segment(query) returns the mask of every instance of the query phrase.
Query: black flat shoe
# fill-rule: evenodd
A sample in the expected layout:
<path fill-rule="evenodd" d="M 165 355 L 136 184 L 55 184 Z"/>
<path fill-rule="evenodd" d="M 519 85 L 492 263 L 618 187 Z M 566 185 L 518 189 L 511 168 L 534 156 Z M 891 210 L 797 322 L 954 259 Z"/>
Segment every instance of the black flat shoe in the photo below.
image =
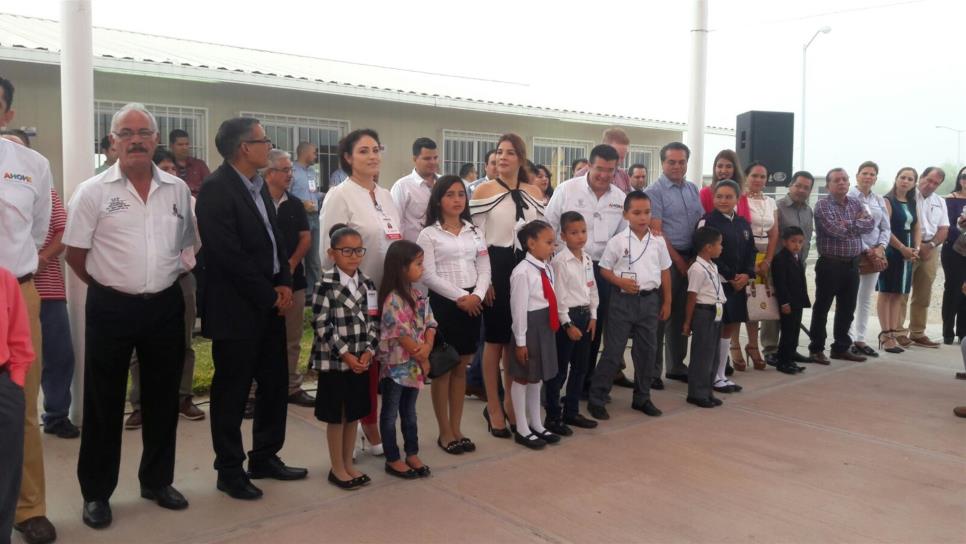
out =
<path fill-rule="evenodd" d="M 255 486 L 245 477 L 232 480 L 226 480 L 218 479 L 216 485 L 217 489 L 229 495 L 230 497 L 241 500 L 253 500 L 258 499 L 263 496 L 263 492 L 259 488 Z"/>
<path fill-rule="evenodd" d="M 854 355 L 872 357 L 879 357 L 879 354 L 874 349 L 867 345 L 861 347 L 856 345 L 854 345 L 849 349 Z"/>
<path fill-rule="evenodd" d="M 897 345 L 892 347 L 884 348 L 884 351 L 893 354 L 899 354 L 904 353 L 905 350 Z"/>
<path fill-rule="evenodd" d="M 586 429 L 592 429 L 598 427 L 598 422 L 587 418 L 581 414 L 578 414 L 572 417 L 568 418 L 564 418 L 564 423 L 570 426 Z"/>
<path fill-rule="evenodd" d="M 82 517 L 84 524 L 94 529 L 102 529 L 108 527 L 112 522 L 112 512 L 110 507 L 108 501 L 92 501 L 85 502 L 83 506 Z"/>
<path fill-rule="evenodd" d="M 568 436 L 572 436 L 573 430 L 559 419 L 547 419 L 544 423 L 544 427 L 553 434 L 566 437 Z"/>
<path fill-rule="evenodd" d="M 798 373 L 798 366 L 791 363 L 781 363 L 776 366 L 777 370 L 783 373 L 787 374 L 794 375 Z"/>
<path fill-rule="evenodd" d="M 417 473 L 411 468 L 409 468 L 405 471 L 400 471 L 394 468 L 387 462 L 385 465 L 385 472 L 390 475 L 403 479 L 407 479 L 409 480 L 414 479 L 418 477 Z"/>
<path fill-rule="evenodd" d="M 423 465 L 417 468 L 409 465 L 411 470 L 416 474 L 416 476 L 421 478 L 431 476 L 431 470 L 428 465 Z"/>
<path fill-rule="evenodd" d="M 492 426 L 490 418 L 487 407 L 484 407 L 483 412 L 484 417 L 487 423 L 487 429 L 490 434 L 495 437 L 500 438 L 511 438 L 513 433 L 505 427 L 501 429 L 495 428 Z"/>
<path fill-rule="evenodd" d="M 285 481 L 292 481 L 306 478 L 307 474 L 307 469 L 303 468 L 286 466 L 278 457 L 273 457 L 266 460 L 257 462 L 251 461 L 249 463 L 248 477 L 252 479 L 263 479 L 267 478 Z"/>
<path fill-rule="evenodd" d="M 461 444 L 458 440 L 451 441 L 444 446 L 438 437 L 437 444 L 440 449 L 451 455 L 460 455 L 464 453 L 464 450 Z"/>
<path fill-rule="evenodd" d="M 464 452 L 468 453 L 476 451 L 476 445 L 468 438 L 465 437 L 461 439 L 460 438 L 459 443 Z"/>
<path fill-rule="evenodd" d="M 649 400 L 639 404 L 632 404 L 632 409 L 640 411 L 647 415 L 651 417 L 657 417 L 661 416 L 663 412 L 659 409 Z"/>
<path fill-rule="evenodd" d="M 659 378 L 653 378 L 651 383 L 650 388 L 654 390 L 663 390 L 666 388 L 662 379 L 658 377 Z"/>
<path fill-rule="evenodd" d="M 357 485 L 362 486 L 366 485 L 370 483 L 371 483 L 371 479 L 367 474 L 363 473 L 362 475 L 353 479 L 352 481 L 357 482 Z"/>
<path fill-rule="evenodd" d="M 337 478 L 331 470 L 330 470 L 327 478 L 328 482 L 332 484 L 341 489 L 348 490 L 353 490 L 357 489 L 364 484 L 358 482 L 359 478 L 356 478 L 348 480 L 341 480 Z"/>
<path fill-rule="evenodd" d="M 542 433 L 534 431 L 532 432 L 544 440 L 548 444 L 558 444 L 561 440 L 561 436 L 558 435 L 546 429 Z"/>
<path fill-rule="evenodd" d="M 588 403 L 587 407 L 589 414 L 594 418 L 598 420 L 609 420 L 609 414 L 605 407 L 601 405 L 589 404 Z"/>
<path fill-rule="evenodd" d="M 536 450 L 544 448 L 548 443 L 538 435 L 533 432 L 525 437 L 518 433 L 514 433 L 514 438 L 516 443 L 523 445 L 528 448 Z"/>
<path fill-rule="evenodd" d="M 723 401 L 722 400 L 712 396 L 710 399 L 714 404 L 715 406 L 719 406 L 723 405 Z"/>
<path fill-rule="evenodd" d="M 716 386 L 711 387 L 715 392 L 722 393 L 731 394 L 729 393 L 734 393 L 737 391 L 730 385 Z"/>
<path fill-rule="evenodd" d="M 150 489 L 142 486 L 140 493 L 142 498 L 154 501 L 161 507 L 172 510 L 180 510 L 185 509 L 190 505 L 183 495 L 171 486 L 169 485 L 156 489 Z"/>
<path fill-rule="evenodd" d="M 710 399 L 699 398 L 687 397 L 685 402 L 704 408 L 712 408 L 717 405 Z"/>

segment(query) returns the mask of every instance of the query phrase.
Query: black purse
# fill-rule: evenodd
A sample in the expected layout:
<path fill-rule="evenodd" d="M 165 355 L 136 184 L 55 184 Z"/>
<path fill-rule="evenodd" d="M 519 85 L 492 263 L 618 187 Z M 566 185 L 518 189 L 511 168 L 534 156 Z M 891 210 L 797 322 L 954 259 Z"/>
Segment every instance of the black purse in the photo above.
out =
<path fill-rule="evenodd" d="M 459 355 L 454 347 L 445 342 L 438 328 L 434 341 L 434 346 L 429 356 L 430 370 L 427 377 L 434 379 L 445 374 L 454 368 L 460 363 L 460 359 Z"/>

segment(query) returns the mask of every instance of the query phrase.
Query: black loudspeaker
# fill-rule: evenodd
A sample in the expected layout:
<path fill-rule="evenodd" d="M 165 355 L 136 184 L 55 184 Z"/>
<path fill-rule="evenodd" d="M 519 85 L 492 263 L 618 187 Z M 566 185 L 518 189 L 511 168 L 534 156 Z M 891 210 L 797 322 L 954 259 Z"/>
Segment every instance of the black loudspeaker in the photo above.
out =
<path fill-rule="evenodd" d="M 736 126 L 736 152 L 742 168 L 754 161 L 762 162 L 769 170 L 768 186 L 786 186 L 791 182 L 794 127 L 794 114 L 786 112 L 750 111 L 738 115 Z"/>

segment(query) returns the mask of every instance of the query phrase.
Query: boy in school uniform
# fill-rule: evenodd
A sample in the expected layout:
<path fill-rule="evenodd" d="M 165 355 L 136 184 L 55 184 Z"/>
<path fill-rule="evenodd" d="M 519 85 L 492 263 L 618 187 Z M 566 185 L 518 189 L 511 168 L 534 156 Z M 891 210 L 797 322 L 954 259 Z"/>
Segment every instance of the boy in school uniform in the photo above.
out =
<path fill-rule="evenodd" d="M 556 280 L 554 289 L 557 299 L 558 314 L 561 327 L 556 334 L 558 373 L 553 379 L 545 382 L 546 406 L 547 419 L 544 426 L 552 432 L 564 436 L 570 436 L 573 432 L 569 425 L 581 428 L 595 428 L 598 423 L 579 414 L 579 398 L 587 370 L 591 343 L 597 333 L 596 328 L 599 299 L 591 257 L 583 250 L 587 240 L 587 225 L 583 216 L 575 211 L 567 211 L 560 215 L 560 238 L 567 247 L 553 257 L 551 264 Z M 562 411 L 560 404 L 560 390 L 566 380 L 567 391 Z"/>
<path fill-rule="evenodd" d="M 662 412 L 650 400 L 650 387 L 656 353 L 656 332 L 658 320 L 667 320 L 671 310 L 670 257 L 664 240 L 650 231 L 651 200 L 644 192 L 632 191 L 624 200 L 624 217 L 629 227 L 608 241 L 600 262 L 601 275 L 611 286 L 611 297 L 604 341 L 605 349 L 592 378 L 587 411 L 597 420 L 610 419 L 604 405 L 622 361 L 628 338 L 633 338 L 632 357 L 634 368 L 634 387 L 632 408 L 652 417 L 660 416 Z"/>
<path fill-rule="evenodd" d="M 780 310 L 780 336 L 776 368 L 785 374 L 794 374 L 804 371 L 804 367 L 797 365 L 794 361 L 799 340 L 800 327 L 802 320 L 802 309 L 811 307 L 806 283 L 804 266 L 799 256 L 805 241 L 803 229 L 796 226 L 788 226 L 782 232 L 782 249 L 775 255 L 772 265 L 772 272 L 775 288 L 775 294 Z"/>
<path fill-rule="evenodd" d="M 722 401 L 714 397 L 712 388 L 719 358 L 721 320 L 726 299 L 717 267 L 714 262 L 722 253 L 722 233 L 712 227 L 699 227 L 693 237 L 693 247 L 697 254 L 696 260 L 690 267 L 688 273 L 688 295 L 682 332 L 684 336 L 692 336 L 688 374 L 688 391 L 687 402 L 703 408 L 710 408 L 721 405 Z"/>

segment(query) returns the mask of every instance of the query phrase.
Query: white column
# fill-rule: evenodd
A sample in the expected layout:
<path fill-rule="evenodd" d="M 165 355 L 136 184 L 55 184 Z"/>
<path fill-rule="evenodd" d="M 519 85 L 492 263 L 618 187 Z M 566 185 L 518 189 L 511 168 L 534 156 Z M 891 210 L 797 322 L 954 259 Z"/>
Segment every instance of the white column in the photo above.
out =
<path fill-rule="evenodd" d="M 687 139 L 687 143 L 691 151 L 688 169 L 688 178 L 700 186 L 703 184 L 703 170 L 705 115 L 707 51 L 708 17 L 708 9 L 707 0 L 694 0 L 693 5 L 693 27 L 691 31 L 692 43 L 691 59 L 690 96 Z"/>
<path fill-rule="evenodd" d="M 60 7 L 61 52 L 60 57 L 64 201 L 68 202 L 74 190 L 80 183 L 93 175 L 94 131 L 94 110 L 91 0 L 61 0 Z M 86 287 L 67 266 L 66 281 L 69 313 L 75 358 L 75 369 L 72 387 L 71 419 L 80 425 L 83 417 L 84 348 Z"/>

